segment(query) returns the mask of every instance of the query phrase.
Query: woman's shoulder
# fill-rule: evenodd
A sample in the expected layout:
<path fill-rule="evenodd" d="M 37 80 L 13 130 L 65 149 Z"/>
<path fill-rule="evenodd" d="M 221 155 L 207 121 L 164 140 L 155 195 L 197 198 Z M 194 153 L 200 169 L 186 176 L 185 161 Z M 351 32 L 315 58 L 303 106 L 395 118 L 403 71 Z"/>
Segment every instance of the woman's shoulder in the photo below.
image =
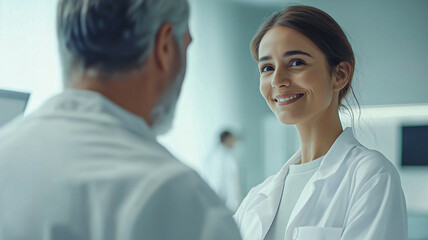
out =
<path fill-rule="evenodd" d="M 376 150 L 370 149 L 362 145 L 358 145 L 352 149 L 349 153 L 347 157 L 346 165 L 348 165 L 349 169 L 353 171 L 353 175 L 358 178 L 362 178 L 366 179 L 383 174 L 389 175 L 394 178 L 399 179 L 399 175 L 397 170 L 393 163 L 380 152 Z"/>

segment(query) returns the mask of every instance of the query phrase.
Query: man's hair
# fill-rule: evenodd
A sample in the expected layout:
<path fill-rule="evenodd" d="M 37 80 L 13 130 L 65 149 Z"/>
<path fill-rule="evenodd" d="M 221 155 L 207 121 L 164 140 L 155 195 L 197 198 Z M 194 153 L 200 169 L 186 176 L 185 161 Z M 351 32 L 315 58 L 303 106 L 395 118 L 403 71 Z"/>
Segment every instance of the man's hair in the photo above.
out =
<path fill-rule="evenodd" d="M 182 37 L 188 29 L 189 8 L 187 0 L 59 0 L 57 16 L 57 30 L 60 54 L 63 70 L 64 79 L 66 82 L 72 71 L 82 71 L 89 68 L 96 69 L 97 73 L 109 75 L 117 73 L 125 72 L 141 65 L 152 51 L 157 32 L 163 24 L 168 22 L 173 25 L 175 38 L 178 44 L 182 44 Z"/>

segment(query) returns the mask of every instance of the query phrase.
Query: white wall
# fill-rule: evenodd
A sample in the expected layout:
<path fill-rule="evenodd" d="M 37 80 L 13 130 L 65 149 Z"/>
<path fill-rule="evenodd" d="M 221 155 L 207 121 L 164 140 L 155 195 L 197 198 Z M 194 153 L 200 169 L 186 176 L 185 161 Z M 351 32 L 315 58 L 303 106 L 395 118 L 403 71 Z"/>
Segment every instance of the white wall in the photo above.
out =
<path fill-rule="evenodd" d="M 23 0 L 18 1 L 0 0 L 0 88 L 28 92 L 32 93 L 27 108 L 28 112 L 33 111 L 49 97 L 59 92 L 63 86 L 60 77 L 60 72 L 55 31 L 55 0 L 45 0 L 41 1 Z"/>

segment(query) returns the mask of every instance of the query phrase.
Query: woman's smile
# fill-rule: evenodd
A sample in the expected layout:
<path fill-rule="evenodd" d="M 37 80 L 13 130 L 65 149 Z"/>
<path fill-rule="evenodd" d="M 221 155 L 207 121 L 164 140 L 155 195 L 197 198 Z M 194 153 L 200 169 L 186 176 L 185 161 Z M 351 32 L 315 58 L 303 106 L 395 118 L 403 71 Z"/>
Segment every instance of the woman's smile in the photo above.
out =
<path fill-rule="evenodd" d="M 299 93 L 297 94 L 286 94 L 278 95 L 274 98 L 274 102 L 275 100 L 277 106 L 282 106 L 291 104 L 296 102 L 301 99 L 304 95 L 303 93 Z"/>

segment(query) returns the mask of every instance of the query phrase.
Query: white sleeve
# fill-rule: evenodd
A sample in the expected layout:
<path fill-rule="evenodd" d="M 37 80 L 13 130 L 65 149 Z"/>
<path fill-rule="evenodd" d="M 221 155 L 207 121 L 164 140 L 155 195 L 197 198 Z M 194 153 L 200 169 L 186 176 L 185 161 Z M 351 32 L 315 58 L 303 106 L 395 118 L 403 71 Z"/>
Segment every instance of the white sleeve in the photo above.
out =
<path fill-rule="evenodd" d="M 247 211 L 247 206 L 249 201 L 254 200 L 253 198 L 254 198 L 253 194 L 254 188 L 251 188 L 249 192 L 242 202 L 233 216 L 234 219 L 241 231 L 242 231 L 241 226 L 243 214 Z"/>
<path fill-rule="evenodd" d="M 349 211 L 345 221 L 344 230 L 341 240 L 367 239 L 368 240 L 400 240 L 407 239 L 407 213 L 404 195 L 401 186 L 398 173 L 394 173 L 382 172 L 372 177 L 361 186 L 355 196 L 351 199 Z"/>

